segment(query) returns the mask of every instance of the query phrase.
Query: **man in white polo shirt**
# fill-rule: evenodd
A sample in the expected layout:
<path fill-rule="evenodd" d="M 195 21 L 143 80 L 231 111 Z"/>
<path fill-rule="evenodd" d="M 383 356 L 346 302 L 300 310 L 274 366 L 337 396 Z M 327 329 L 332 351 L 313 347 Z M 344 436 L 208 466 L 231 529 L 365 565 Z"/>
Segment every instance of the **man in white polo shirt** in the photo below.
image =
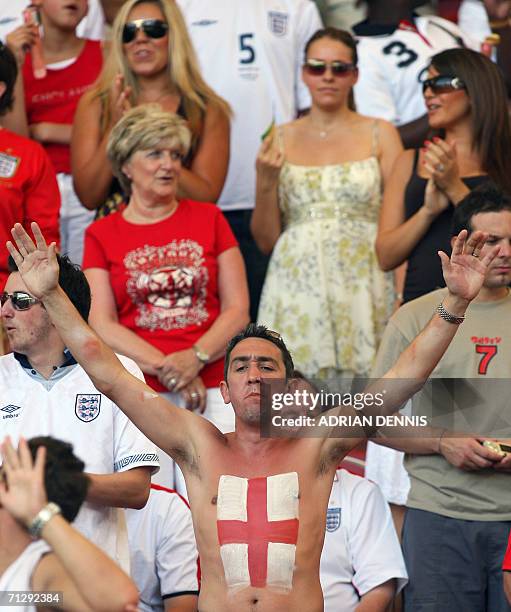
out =
<path fill-rule="evenodd" d="M 2 322 L 13 352 L 0 358 L 0 437 L 10 436 L 15 445 L 21 436 L 28 438 L 35 436 L 49 435 L 71 443 L 75 453 L 85 464 L 91 483 L 86 500 L 74 524 L 78 530 L 126 567 L 129 559 L 123 507 L 140 508 L 145 505 L 149 493 L 150 475 L 158 466 L 158 456 L 154 446 L 107 397 L 100 393 L 66 348 L 42 305 L 28 293 L 19 273 L 15 271 L 10 274 L 0 300 Z M 65 257 L 59 257 L 61 285 L 83 317 L 87 319 L 90 303 L 90 289 L 83 273 Z M 136 364 L 127 358 L 122 358 L 123 363 L 136 377 L 143 378 Z"/>
<path fill-rule="evenodd" d="M 362 604 L 373 612 L 385 612 L 393 598 L 406 584 L 408 578 L 399 542 L 388 505 L 377 485 L 343 469 L 338 469 L 335 476 L 327 510 L 326 531 L 320 566 L 320 578 L 323 591 L 325 612 L 354 612 Z"/>
<path fill-rule="evenodd" d="M 127 518 L 131 563 L 131 574 L 140 592 L 139 612 L 155 612 L 177 610 L 181 612 L 196 612 L 198 603 L 199 585 L 199 565 L 191 514 L 188 504 L 176 491 L 152 483 L 149 499 L 143 510 L 127 510 Z"/>

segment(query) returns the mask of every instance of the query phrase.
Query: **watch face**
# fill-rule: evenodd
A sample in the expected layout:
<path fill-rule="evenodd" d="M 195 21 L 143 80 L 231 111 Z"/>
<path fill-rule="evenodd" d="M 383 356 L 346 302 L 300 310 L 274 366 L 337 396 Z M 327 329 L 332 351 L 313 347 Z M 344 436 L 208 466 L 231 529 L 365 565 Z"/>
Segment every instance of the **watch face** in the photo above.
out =
<path fill-rule="evenodd" d="M 196 355 L 199 360 L 200 361 L 205 364 L 209 361 L 209 355 L 206 353 L 202 351 L 195 346 L 193 346 L 193 349 Z"/>

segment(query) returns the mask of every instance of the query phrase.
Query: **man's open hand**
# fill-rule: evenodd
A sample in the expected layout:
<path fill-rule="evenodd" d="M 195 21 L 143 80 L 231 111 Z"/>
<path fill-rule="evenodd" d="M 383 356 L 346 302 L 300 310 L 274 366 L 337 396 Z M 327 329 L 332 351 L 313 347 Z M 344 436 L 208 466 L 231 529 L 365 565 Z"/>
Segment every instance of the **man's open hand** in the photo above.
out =
<path fill-rule="evenodd" d="M 49 293 L 58 286 L 59 266 L 56 256 L 56 244 L 52 243 L 48 246 L 37 223 L 33 222 L 31 226 L 35 239 L 35 243 L 20 223 L 16 223 L 11 232 L 16 246 L 10 241 L 5 244 L 14 261 L 28 290 L 35 298 L 42 299 Z"/>
<path fill-rule="evenodd" d="M 499 253 L 500 247 L 496 246 L 480 257 L 482 249 L 488 237 L 486 233 L 479 231 L 473 232 L 467 240 L 468 230 L 462 230 L 455 240 L 450 259 L 442 250 L 438 253 L 441 259 L 443 274 L 446 285 L 451 295 L 468 302 L 476 297 L 482 286 L 488 266 Z"/>

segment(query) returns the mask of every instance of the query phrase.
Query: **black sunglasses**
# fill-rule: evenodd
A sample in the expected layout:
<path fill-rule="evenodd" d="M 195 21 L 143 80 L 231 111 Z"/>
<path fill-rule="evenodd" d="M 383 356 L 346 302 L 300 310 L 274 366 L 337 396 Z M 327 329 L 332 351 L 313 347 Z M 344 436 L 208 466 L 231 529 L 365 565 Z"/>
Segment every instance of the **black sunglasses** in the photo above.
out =
<path fill-rule="evenodd" d="M 422 87 L 423 95 L 428 87 L 435 94 L 452 92 L 453 91 L 462 89 L 466 89 L 466 85 L 459 77 L 447 75 L 440 75 L 427 79 L 422 82 Z"/>
<path fill-rule="evenodd" d="M 22 311 L 27 310 L 36 304 L 40 303 L 40 301 L 29 294 L 25 292 L 20 291 L 16 291 L 11 294 L 3 291 L 0 295 L 0 305 L 3 306 L 11 298 L 12 305 L 15 310 Z"/>
<path fill-rule="evenodd" d="M 329 67 L 334 76 L 346 76 L 348 73 L 356 70 L 356 66 L 351 63 L 347 63 L 340 61 L 327 62 L 323 60 L 313 59 L 307 59 L 303 66 L 305 72 L 312 76 L 320 76 L 324 74 Z"/>
<path fill-rule="evenodd" d="M 163 38 L 166 34 L 168 30 L 168 24 L 162 20 L 156 19 L 138 19 L 126 23 L 123 28 L 122 35 L 122 40 L 125 45 L 133 41 L 136 37 L 138 30 L 142 29 L 145 35 L 150 38 L 156 39 Z"/>

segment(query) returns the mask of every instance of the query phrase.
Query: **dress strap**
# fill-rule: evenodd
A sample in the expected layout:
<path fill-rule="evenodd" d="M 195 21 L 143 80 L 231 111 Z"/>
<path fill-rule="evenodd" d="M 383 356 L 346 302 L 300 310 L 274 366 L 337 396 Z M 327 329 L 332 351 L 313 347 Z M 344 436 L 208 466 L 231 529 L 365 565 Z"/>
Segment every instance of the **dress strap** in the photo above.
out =
<path fill-rule="evenodd" d="M 379 120 L 377 119 L 373 122 L 372 129 L 372 135 L 371 152 L 371 156 L 377 157 L 379 149 Z"/>
<path fill-rule="evenodd" d="M 419 153 L 420 151 L 419 149 L 415 149 L 414 151 L 414 155 L 413 168 L 412 172 L 415 174 L 417 173 L 417 169 L 419 157 Z"/>

